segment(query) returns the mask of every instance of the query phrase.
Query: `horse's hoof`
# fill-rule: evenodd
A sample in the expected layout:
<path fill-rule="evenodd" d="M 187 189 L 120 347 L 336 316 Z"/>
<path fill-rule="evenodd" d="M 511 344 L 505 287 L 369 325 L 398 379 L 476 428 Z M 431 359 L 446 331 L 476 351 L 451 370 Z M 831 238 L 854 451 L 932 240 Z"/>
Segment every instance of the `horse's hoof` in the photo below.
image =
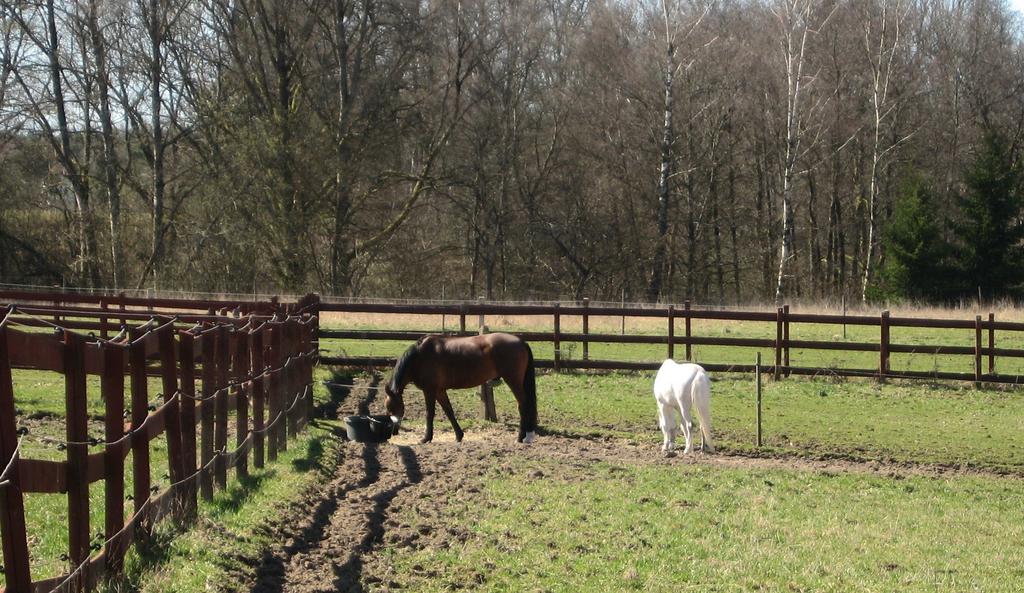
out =
<path fill-rule="evenodd" d="M 457 434 L 456 435 L 456 442 L 462 442 L 463 440 L 464 435 L 461 433 Z"/>
<path fill-rule="evenodd" d="M 520 437 L 520 442 L 527 444 L 533 443 L 537 439 L 536 433 L 531 431 L 526 433 L 521 439 Z"/>
<path fill-rule="evenodd" d="M 663 454 L 665 458 L 673 458 L 677 456 L 677 454 L 675 450 L 664 450 Z"/>
<path fill-rule="evenodd" d="M 419 443 L 422 444 L 430 443 L 432 440 L 432 438 L 428 437 L 424 437 L 420 439 Z"/>

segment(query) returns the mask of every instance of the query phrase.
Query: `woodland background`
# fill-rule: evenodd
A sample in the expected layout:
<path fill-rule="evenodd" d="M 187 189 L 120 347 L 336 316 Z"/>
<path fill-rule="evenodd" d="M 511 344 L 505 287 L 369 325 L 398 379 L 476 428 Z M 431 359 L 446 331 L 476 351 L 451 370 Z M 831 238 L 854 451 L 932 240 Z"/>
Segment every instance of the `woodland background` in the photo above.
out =
<path fill-rule="evenodd" d="M 724 0 L 708 3 L 667 0 L 0 0 L 0 282 L 223 292 L 282 291 L 358 296 L 520 299 L 579 298 L 736 303 L 773 300 L 1016 298 L 1024 281 L 1020 159 L 1024 133 L 1024 58 L 1020 17 L 1002 0 Z"/>

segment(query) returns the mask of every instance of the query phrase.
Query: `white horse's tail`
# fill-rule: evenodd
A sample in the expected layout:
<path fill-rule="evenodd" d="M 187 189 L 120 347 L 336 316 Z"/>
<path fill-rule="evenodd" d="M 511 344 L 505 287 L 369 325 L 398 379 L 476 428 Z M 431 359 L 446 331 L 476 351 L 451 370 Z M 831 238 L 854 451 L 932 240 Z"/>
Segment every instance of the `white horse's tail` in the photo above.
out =
<path fill-rule="evenodd" d="M 703 445 L 711 452 L 714 452 L 713 444 L 711 434 L 711 423 L 710 400 L 711 393 L 710 384 L 710 380 L 706 372 L 702 370 L 697 373 L 692 382 L 691 387 L 691 401 L 699 417 L 699 421 Z"/>

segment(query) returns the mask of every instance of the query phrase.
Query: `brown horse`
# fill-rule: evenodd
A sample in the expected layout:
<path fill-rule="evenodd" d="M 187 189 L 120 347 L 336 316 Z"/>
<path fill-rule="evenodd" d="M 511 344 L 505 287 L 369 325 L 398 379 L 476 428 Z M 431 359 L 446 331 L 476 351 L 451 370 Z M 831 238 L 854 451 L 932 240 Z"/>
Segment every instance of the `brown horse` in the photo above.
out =
<path fill-rule="evenodd" d="M 431 442 L 436 403 L 440 404 L 455 432 L 457 442 L 461 441 L 464 434 L 456 419 L 446 390 L 475 387 L 499 377 L 505 381 L 517 399 L 520 417 L 518 442 L 531 442 L 536 438 L 537 412 L 534 363 L 532 352 L 528 344 L 515 336 L 503 333 L 494 333 L 476 336 L 453 338 L 436 335 L 425 336 L 407 350 L 397 362 L 391 380 L 385 385 L 387 410 L 394 418 L 396 432 L 405 412 L 403 394 L 405 386 L 412 382 L 423 391 L 426 403 L 427 425 L 425 434 L 421 442 Z"/>

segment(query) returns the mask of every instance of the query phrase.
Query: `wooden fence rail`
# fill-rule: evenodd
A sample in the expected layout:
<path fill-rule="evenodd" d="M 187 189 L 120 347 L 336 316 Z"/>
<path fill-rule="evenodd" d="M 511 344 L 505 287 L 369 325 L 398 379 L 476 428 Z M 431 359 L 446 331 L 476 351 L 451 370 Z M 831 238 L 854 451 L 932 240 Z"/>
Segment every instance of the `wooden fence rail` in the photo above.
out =
<path fill-rule="evenodd" d="M 312 370 L 317 357 L 315 308 L 306 308 L 301 315 L 287 315 L 285 311 L 298 312 L 298 307 L 264 303 L 251 306 L 245 318 L 210 314 L 187 320 L 191 327 L 181 328 L 184 317 L 172 317 L 158 307 L 167 301 L 156 301 L 147 321 L 126 328 L 113 339 L 85 336 L 66 329 L 40 333 L 35 322 L 43 319 L 58 327 L 62 321 L 106 315 L 106 311 L 75 309 L 32 310 L 30 305 L 9 307 L 0 324 L 0 527 L 6 585 L 0 593 L 38 593 L 89 590 L 104 576 L 118 573 L 131 543 L 146 539 L 154 523 L 171 514 L 188 519 L 195 514 L 198 496 L 208 499 L 226 486 L 228 469 L 246 476 L 251 452 L 256 468 L 264 465 L 264 443 L 269 441 L 270 458 L 285 446 L 288 437 L 305 428 L 312 402 Z M 65 384 L 65 461 L 51 461 L 27 458 L 23 443 L 34 436 L 18 425 L 12 368 L 44 370 L 62 374 Z M 29 568 L 28 530 L 25 522 L 24 496 L 33 493 L 65 493 L 68 499 L 69 573 L 33 581 Z M 89 434 L 86 385 L 88 375 L 99 375 L 104 408 L 102 439 Z M 101 541 L 93 540 L 89 516 L 89 484 L 104 481 L 104 522 Z M 165 438 L 168 454 L 167 485 L 154 484 L 150 450 L 153 439 Z M 132 509 L 125 520 L 125 460 L 132 453 Z M 149 392 L 150 377 L 160 377 L 158 406 Z M 229 414 L 233 412 L 235 441 L 231 450 L 227 442 Z M 169 307 L 177 312 L 198 303 L 191 302 Z"/>
<path fill-rule="evenodd" d="M 1015 384 L 1024 383 L 1023 375 L 996 372 L 996 358 L 1024 359 L 1024 349 L 996 347 L 996 331 L 1024 336 L 1024 323 L 996 321 L 993 313 L 970 320 L 894 317 L 884 310 L 878 316 L 792 313 L 786 305 L 774 311 L 705 310 L 693 308 L 688 301 L 681 306 L 634 307 L 598 306 L 584 301 L 580 303 L 534 305 L 473 302 L 446 304 L 380 303 L 321 303 L 317 311 L 324 313 L 370 313 L 382 315 L 440 315 L 458 317 L 460 330 L 445 332 L 451 335 L 472 335 L 477 332 L 466 330 L 466 316 L 524 316 L 550 320 L 552 331 L 514 331 L 517 335 L 530 342 L 554 344 L 552 359 L 535 361 L 538 367 L 555 369 L 654 370 L 661 365 L 661 359 L 640 361 L 595 360 L 590 357 L 590 346 L 595 343 L 614 344 L 664 345 L 666 358 L 675 358 L 677 346 L 684 346 L 684 359 L 692 360 L 694 346 L 772 349 L 775 363 L 761 368 L 776 376 L 800 375 L 955 380 Z M 878 341 L 856 342 L 792 339 L 793 325 L 820 324 L 877 327 Z M 877 366 L 872 368 L 798 366 L 792 363 L 792 350 L 878 353 Z M 891 368 L 891 354 L 918 354 L 971 357 L 974 372 L 922 371 Z M 974 345 L 899 344 L 891 341 L 892 328 L 924 328 L 974 331 Z M 693 320 L 704 320 L 775 324 L 774 338 L 700 336 L 693 333 Z M 659 335 L 590 333 L 591 317 L 665 318 L 665 332 Z M 317 335 L 322 339 L 412 341 L 423 335 L 423 331 L 321 329 Z M 394 357 L 321 355 L 322 364 L 366 368 L 379 368 L 394 365 Z M 754 372 L 754 364 L 731 364 L 713 360 L 700 360 L 708 370 L 723 372 Z M 573 360 L 566 357 L 562 347 L 566 343 L 582 343 L 582 358 Z M 562 332 L 565 318 L 580 318 L 582 332 Z"/>

